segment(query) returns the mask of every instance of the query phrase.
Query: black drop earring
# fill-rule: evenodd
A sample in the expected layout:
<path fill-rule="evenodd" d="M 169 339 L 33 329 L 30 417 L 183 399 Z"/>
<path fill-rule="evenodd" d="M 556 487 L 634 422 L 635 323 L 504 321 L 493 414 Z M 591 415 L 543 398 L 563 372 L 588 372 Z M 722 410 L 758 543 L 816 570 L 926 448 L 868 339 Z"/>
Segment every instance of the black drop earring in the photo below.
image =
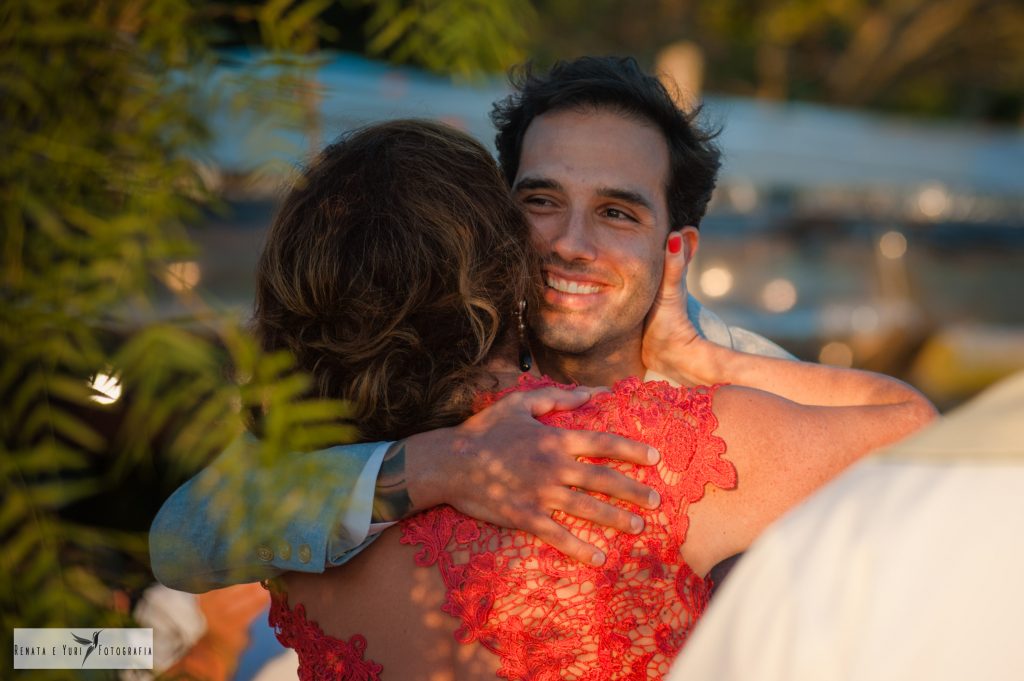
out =
<path fill-rule="evenodd" d="M 530 353 L 526 339 L 525 313 L 527 305 L 525 298 L 519 302 L 516 313 L 519 343 L 519 367 L 522 372 L 528 372 L 532 367 L 532 357 Z"/>

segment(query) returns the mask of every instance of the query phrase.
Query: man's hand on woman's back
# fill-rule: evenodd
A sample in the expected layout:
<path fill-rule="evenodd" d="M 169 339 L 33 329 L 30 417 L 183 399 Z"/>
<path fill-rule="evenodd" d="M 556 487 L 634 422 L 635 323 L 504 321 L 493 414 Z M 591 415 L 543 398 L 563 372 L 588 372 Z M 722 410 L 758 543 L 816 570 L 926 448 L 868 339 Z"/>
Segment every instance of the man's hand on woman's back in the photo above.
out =
<path fill-rule="evenodd" d="M 611 468 L 578 461 L 582 457 L 604 457 L 646 466 L 656 463 L 661 456 L 647 445 L 608 433 L 563 430 L 542 424 L 535 418 L 548 412 L 575 408 L 589 400 L 594 391 L 586 388 L 569 391 L 552 387 L 508 395 L 460 425 L 413 436 L 393 444 L 389 460 L 403 459 L 401 475 L 396 464 L 389 473 L 387 460 L 378 481 L 378 501 L 401 488 L 408 500 L 403 515 L 446 503 L 479 520 L 532 533 L 574 559 L 599 566 L 606 557 L 595 547 L 581 540 L 551 518 L 555 510 L 623 531 L 637 533 L 644 527 L 640 518 L 627 510 L 587 493 L 597 492 L 647 508 L 655 508 L 660 501 L 651 489 Z M 399 519 L 384 517 L 375 512 L 375 521 Z"/>

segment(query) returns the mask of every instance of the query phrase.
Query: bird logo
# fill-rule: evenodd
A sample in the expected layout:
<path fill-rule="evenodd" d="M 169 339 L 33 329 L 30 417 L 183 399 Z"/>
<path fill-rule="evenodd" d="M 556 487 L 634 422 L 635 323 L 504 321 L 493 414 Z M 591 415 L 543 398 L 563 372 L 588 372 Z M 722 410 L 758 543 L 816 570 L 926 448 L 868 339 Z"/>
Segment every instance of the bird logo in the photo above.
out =
<path fill-rule="evenodd" d="M 99 641 L 98 642 L 99 636 L 102 630 L 98 630 L 93 633 L 92 640 L 76 635 L 74 632 L 71 633 L 72 637 L 80 644 L 88 647 L 82 662 L 82 668 L 89 655 L 98 647 Z"/>

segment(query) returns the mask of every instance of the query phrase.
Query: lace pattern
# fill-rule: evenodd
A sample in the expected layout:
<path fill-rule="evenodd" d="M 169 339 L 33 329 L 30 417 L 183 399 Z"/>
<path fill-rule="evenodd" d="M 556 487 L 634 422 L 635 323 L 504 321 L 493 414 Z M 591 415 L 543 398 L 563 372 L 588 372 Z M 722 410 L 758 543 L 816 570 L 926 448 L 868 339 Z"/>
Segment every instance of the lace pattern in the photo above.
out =
<path fill-rule="evenodd" d="M 461 623 L 455 635 L 461 643 L 477 642 L 500 657 L 499 677 L 507 679 L 604 681 L 612 679 L 634 681 L 663 678 L 707 604 L 711 583 L 695 574 L 680 556 L 689 525 L 688 506 L 702 498 L 707 483 L 729 490 L 737 484 L 735 468 L 720 456 L 727 450 L 724 442 L 713 434 L 718 422 L 711 409 L 715 387 L 687 390 L 631 378 L 617 384 L 611 393 L 597 395 L 577 410 L 548 414 L 539 419 L 551 426 L 612 432 L 658 447 L 663 457 L 657 466 L 644 467 L 592 458 L 629 474 L 662 494 L 659 510 L 629 509 L 643 517 L 647 526 L 641 535 L 628 535 L 558 513 L 554 517 L 578 536 L 602 548 L 608 559 L 599 569 L 574 562 L 532 536 L 471 519 L 448 507 L 438 507 L 402 522 L 402 543 L 420 547 L 414 561 L 420 567 L 437 566 L 447 591 L 443 610 Z M 361 634 L 344 641 L 325 636 L 319 626 L 306 620 L 302 605 L 290 610 L 283 594 L 274 594 L 270 619 L 282 643 L 298 651 L 300 680 L 345 679 L 368 681 L 379 679 L 382 666 L 363 657 L 367 642 Z M 550 380 L 523 376 L 516 388 L 480 397 L 478 408 L 484 408 L 512 390 L 530 390 L 556 384 Z"/>
<path fill-rule="evenodd" d="M 357 634 L 345 641 L 325 635 L 317 624 L 306 619 L 304 606 L 299 604 L 293 609 L 289 608 L 285 594 L 271 589 L 271 605 L 268 621 L 282 645 L 292 648 L 296 651 L 299 660 L 298 675 L 300 681 L 323 681 L 334 680 L 357 681 L 379 681 L 383 666 L 373 661 L 364 659 L 367 642 L 364 636 Z"/>
<path fill-rule="evenodd" d="M 620 382 L 612 392 L 596 396 L 577 410 L 546 415 L 540 419 L 550 425 L 571 429 L 605 430 L 656 446 L 663 455 L 658 466 L 642 467 L 604 460 L 594 460 L 627 472 L 662 494 L 660 510 L 630 509 L 645 518 L 646 530 L 638 536 L 619 533 L 559 513 L 554 517 L 579 536 L 601 547 L 608 558 L 599 569 L 573 562 L 530 535 L 503 529 L 466 517 L 449 507 L 437 508 L 403 522 L 403 543 L 422 546 L 415 559 L 418 566 L 437 566 L 447 588 L 447 600 L 442 610 L 462 621 L 455 637 L 463 643 L 478 642 L 501 657 L 500 678 L 545 681 L 551 679 L 649 679 L 663 677 L 707 604 L 710 585 L 683 561 L 680 551 L 688 530 L 688 506 L 702 498 L 707 482 L 728 490 L 737 484 L 734 466 L 722 458 L 726 444 L 713 434 L 718 422 L 711 410 L 714 388 L 687 390 L 633 378 Z M 524 376 L 515 390 L 529 390 L 555 383 Z M 481 409 L 506 394 L 484 396 Z"/>

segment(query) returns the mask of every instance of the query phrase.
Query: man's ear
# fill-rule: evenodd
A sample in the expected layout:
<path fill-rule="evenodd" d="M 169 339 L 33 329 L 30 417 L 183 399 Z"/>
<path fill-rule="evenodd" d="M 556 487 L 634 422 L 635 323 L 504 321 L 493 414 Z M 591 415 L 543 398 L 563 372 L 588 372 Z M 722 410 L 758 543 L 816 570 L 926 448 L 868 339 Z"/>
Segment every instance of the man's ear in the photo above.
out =
<path fill-rule="evenodd" d="M 683 246 L 683 252 L 686 264 L 688 266 L 696 254 L 699 247 L 700 234 L 698 229 L 693 226 L 686 226 L 678 230 L 682 238 Z"/>

